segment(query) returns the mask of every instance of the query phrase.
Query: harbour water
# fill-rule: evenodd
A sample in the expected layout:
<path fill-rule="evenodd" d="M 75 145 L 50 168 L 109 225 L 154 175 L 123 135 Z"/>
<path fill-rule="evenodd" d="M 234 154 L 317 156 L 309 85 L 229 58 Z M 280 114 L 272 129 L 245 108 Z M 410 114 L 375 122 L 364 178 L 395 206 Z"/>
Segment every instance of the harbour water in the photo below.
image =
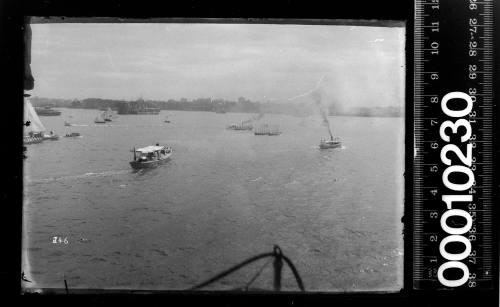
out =
<path fill-rule="evenodd" d="M 107 124 L 93 124 L 98 110 L 62 109 L 62 116 L 41 118 L 46 128 L 60 134 L 60 140 L 29 145 L 24 170 L 24 272 L 31 281 L 23 286 L 64 288 L 64 278 L 70 288 L 142 289 L 182 290 L 193 286 L 253 255 L 270 251 L 277 243 L 296 266 L 308 291 L 399 291 L 403 282 L 403 242 L 402 233 L 404 153 L 404 118 L 330 117 L 334 134 L 342 139 L 343 147 L 338 149 L 318 150 L 319 139 L 329 136 L 318 115 L 302 118 L 283 115 L 265 115 L 266 122 L 278 123 L 283 134 L 276 136 L 255 136 L 252 131 L 227 131 L 226 126 L 246 120 L 254 114 L 162 111 L 159 115 L 122 115 Z M 173 147 L 172 161 L 153 169 L 134 171 L 129 165 L 133 148 L 158 143 Z M 224 290 L 244 286 L 264 264 L 265 260 L 241 270 L 206 289 Z M 272 265 L 268 265 L 251 286 L 272 289 Z M 283 290 L 298 290 L 290 270 L 284 269 Z M 64 138 L 69 131 L 82 133 L 80 138 Z M 74 127 L 64 127 L 64 120 L 74 123 Z M 171 123 L 163 122 L 167 112 Z"/>

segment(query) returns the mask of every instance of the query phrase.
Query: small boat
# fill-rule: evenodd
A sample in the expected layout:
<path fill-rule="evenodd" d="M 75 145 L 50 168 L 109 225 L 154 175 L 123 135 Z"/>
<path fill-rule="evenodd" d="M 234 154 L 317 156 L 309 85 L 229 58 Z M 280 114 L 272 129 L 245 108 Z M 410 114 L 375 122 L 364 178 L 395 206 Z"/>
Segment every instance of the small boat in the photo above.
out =
<path fill-rule="evenodd" d="M 327 140 L 321 139 L 319 146 L 320 149 L 325 149 L 336 148 L 341 147 L 341 142 L 339 138 L 335 138 L 331 137 L 330 140 Z"/>
<path fill-rule="evenodd" d="M 104 119 L 104 121 L 110 121 L 108 122 L 112 121 L 113 112 L 112 111 L 109 107 L 102 115 L 102 116 Z"/>
<path fill-rule="evenodd" d="M 42 134 L 40 133 L 30 133 L 30 134 L 23 136 L 23 144 L 26 145 L 34 144 L 43 142 L 44 139 Z"/>
<path fill-rule="evenodd" d="M 81 135 L 80 133 L 76 132 L 71 132 L 73 133 L 69 133 L 64 136 L 66 137 L 80 137 Z"/>
<path fill-rule="evenodd" d="M 241 123 L 237 124 L 233 124 L 227 127 L 227 129 L 232 130 L 253 130 L 253 126 L 250 122 L 246 121 L 242 121 Z"/>
<path fill-rule="evenodd" d="M 40 143 L 44 141 L 44 134 L 46 130 L 38 115 L 27 96 L 25 96 L 24 101 L 24 116 L 25 126 L 23 136 L 23 144 L 27 145 Z"/>
<path fill-rule="evenodd" d="M 268 124 L 263 124 L 265 125 L 262 125 L 258 128 L 254 130 L 254 134 L 256 135 L 260 135 L 275 136 L 279 135 L 282 133 L 279 129 L 279 127 L 275 125 L 271 127 L 270 128 Z"/>
<path fill-rule="evenodd" d="M 156 144 L 156 146 L 148 146 L 141 148 L 133 149 L 134 156 L 134 160 L 130 162 L 131 167 L 135 169 L 139 169 L 153 167 L 158 165 L 169 160 L 171 156 L 173 151 L 171 147 L 163 146 Z"/>
<path fill-rule="evenodd" d="M 269 130 L 268 135 L 271 136 L 276 136 L 281 134 L 282 132 L 280 131 L 278 126 L 274 126 Z"/>
<path fill-rule="evenodd" d="M 64 122 L 64 126 L 72 126 L 72 124 L 66 121 Z"/>
<path fill-rule="evenodd" d="M 171 122 L 168 118 L 168 116 L 166 116 L 164 122 L 166 123 L 170 123 Z"/>
<path fill-rule="evenodd" d="M 106 123 L 106 121 L 104 117 L 103 118 L 103 114 L 98 115 L 95 119 L 94 122 L 95 123 Z"/>
<path fill-rule="evenodd" d="M 254 135 L 268 135 L 268 134 L 270 130 L 267 124 L 264 124 L 254 130 Z"/>
<path fill-rule="evenodd" d="M 58 135 L 53 133 L 53 131 L 49 131 L 51 132 L 48 134 L 43 134 L 43 139 L 46 140 L 58 140 L 59 138 L 59 136 Z"/>

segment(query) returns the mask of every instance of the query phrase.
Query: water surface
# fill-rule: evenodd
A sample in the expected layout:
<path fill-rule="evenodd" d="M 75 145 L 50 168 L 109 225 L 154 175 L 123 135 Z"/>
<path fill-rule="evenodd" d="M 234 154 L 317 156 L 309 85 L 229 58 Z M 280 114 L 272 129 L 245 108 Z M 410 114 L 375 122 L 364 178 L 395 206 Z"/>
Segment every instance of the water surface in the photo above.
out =
<path fill-rule="evenodd" d="M 186 289 L 255 254 L 271 251 L 273 244 L 278 244 L 297 267 L 308 291 L 400 290 L 403 279 L 403 247 L 401 218 L 403 210 L 404 130 L 402 118 L 330 117 L 334 134 L 342 139 L 342 149 L 318 150 L 319 138 L 328 136 L 318 117 L 301 118 L 282 115 L 265 115 L 265 122 L 281 125 L 281 136 L 255 136 L 252 132 L 225 130 L 227 125 L 249 118 L 252 114 L 164 111 L 159 115 L 122 115 L 109 124 L 93 124 L 98 110 L 62 109 L 62 117 L 40 117 L 46 128 L 62 135 L 71 132 L 81 132 L 82 138 L 64 138 L 29 146 L 24 171 L 24 269 L 29 280 L 28 287 L 64 287 L 64 278 L 70 288 L 151 289 Z M 150 170 L 133 171 L 128 163 L 132 158 L 132 148 L 158 143 L 174 148 L 171 162 Z M 265 259 L 213 285 L 210 289 L 229 289 L 244 286 L 264 264 Z M 268 265 L 252 286 L 272 289 L 272 266 Z M 289 270 L 284 270 L 283 290 L 298 290 Z M 53 243 L 53 237 L 67 238 L 69 244 Z M 64 127 L 64 119 L 74 123 L 75 127 Z M 171 123 L 163 123 L 166 113 Z"/>

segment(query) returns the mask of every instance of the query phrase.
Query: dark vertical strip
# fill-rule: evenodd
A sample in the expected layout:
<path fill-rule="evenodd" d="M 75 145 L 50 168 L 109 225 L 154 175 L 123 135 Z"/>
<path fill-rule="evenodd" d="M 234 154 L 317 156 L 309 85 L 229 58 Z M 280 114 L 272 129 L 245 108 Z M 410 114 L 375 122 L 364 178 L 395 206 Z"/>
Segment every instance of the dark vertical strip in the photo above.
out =
<path fill-rule="evenodd" d="M 24 32 L 23 39 L 24 45 L 24 90 L 32 90 L 34 87 L 34 79 L 31 70 L 31 49 L 32 33 L 30 23 L 31 18 L 28 16 L 24 18 Z"/>
<path fill-rule="evenodd" d="M 2 237 L 2 265 L 4 273 L 0 274 L 0 285 L 3 293 L 11 293 L 16 294 L 20 293 L 21 279 L 21 246 L 22 230 L 21 226 L 22 212 L 22 172 L 23 154 L 22 150 L 23 108 L 23 20 L 21 13 L 21 3 L 17 1 L 0 1 L 0 72 L 2 76 L 0 83 L 1 105 L 3 118 L 0 122 L 2 134 L 2 147 L 0 158 L 2 162 L 2 187 L 0 196 L 2 207 L 3 220 L 0 224 Z"/>
<path fill-rule="evenodd" d="M 499 126 L 500 118 L 500 1 L 493 1 L 493 8 L 493 67 L 493 117 L 492 121 L 493 133 L 493 175 L 493 194 L 493 207 L 493 218 L 492 225 L 494 225 L 493 232 L 493 260 L 493 280 L 495 292 L 496 304 L 498 307 L 500 298 L 499 286 L 500 272 L 500 255 L 499 251 L 500 239 L 500 226 L 499 222 L 500 210 L 499 203 L 500 205 L 500 124 Z"/>

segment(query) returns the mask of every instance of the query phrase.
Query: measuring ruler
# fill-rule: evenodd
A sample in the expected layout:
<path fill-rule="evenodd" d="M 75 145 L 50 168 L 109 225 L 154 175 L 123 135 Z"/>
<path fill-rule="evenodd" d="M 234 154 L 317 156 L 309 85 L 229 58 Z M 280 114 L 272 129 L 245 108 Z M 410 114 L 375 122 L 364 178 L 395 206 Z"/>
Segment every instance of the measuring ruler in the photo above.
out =
<path fill-rule="evenodd" d="M 493 175 L 492 171 L 493 165 L 493 91 L 493 0 L 415 0 L 414 46 L 414 154 L 413 194 L 413 289 L 449 289 L 453 288 L 490 289 L 494 286 L 493 255 Z"/>

